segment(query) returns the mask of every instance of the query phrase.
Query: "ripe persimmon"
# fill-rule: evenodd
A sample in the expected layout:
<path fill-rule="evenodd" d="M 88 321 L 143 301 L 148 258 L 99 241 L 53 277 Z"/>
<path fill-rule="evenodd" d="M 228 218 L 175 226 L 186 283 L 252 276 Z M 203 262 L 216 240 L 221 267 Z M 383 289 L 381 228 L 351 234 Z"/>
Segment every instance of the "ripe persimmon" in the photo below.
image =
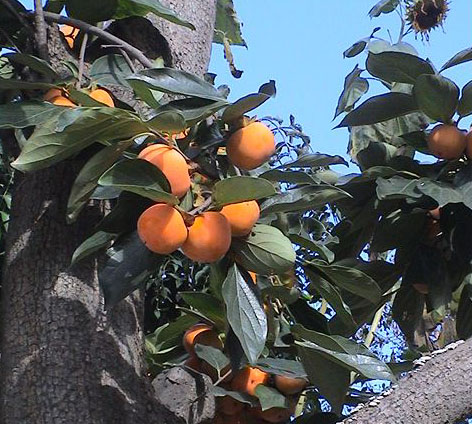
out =
<path fill-rule="evenodd" d="M 228 251 L 231 244 L 231 228 L 229 223 L 225 216 L 218 212 L 206 212 L 196 217 L 194 222 L 188 231 L 188 237 L 181 249 L 185 255 L 194 261 L 206 263 L 212 263 L 222 258 Z"/>
<path fill-rule="evenodd" d="M 63 90 L 58 88 L 50 88 L 44 95 L 42 100 L 50 102 L 57 97 L 65 97 L 64 94 Z"/>
<path fill-rule="evenodd" d="M 189 357 L 184 363 L 185 366 L 194 370 L 198 372 L 201 372 L 202 370 L 201 368 L 202 362 L 198 357 L 194 355 L 190 355 Z"/>
<path fill-rule="evenodd" d="M 225 415 L 231 416 L 232 415 L 239 414 L 244 408 L 244 404 L 238 401 L 230 396 L 226 396 L 222 397 L 218 397 L 216 400 L 216 409 Z"/>
<path fill-rule="evenodd" d="M 249 271 L 249 274 L 251 278 L 255 285 L 256 283 L 257 285 L 257 274 L 255 272 Z"/>
<path fill-rule="evenodd" d="M 231 383 L 232 390 L 238 391 L 249 394 L 254 396 L 256 388 L 259 384 L 266 384 L 269 378 L 269 374 L 257 368 L 253 367 L 246 367 L 239 371 L 234 377 Z"/>
<path fill-rule="evenodd" d="M 61 25 L 59 28 L 60 32 L 64 35 L 65 38 L 67 43 L 71 49 L 74 47 L 74 41 L 77 36 L 79 32 L 79 29 L 68 25 Z"/>
<path fill-rule="evenodd" d="M 182 216 L 176 209 L 169 205 L 160 203 L 152 206 L 145 210 L 140 216 L 137 223 L 137 230 L 140 238 L 149 250 L 159 254 L 169 254 L 181 247 L 187 238 L 188 232 Z"/>
<path fill-rule="evenodd" d="M 58 96 L 58 97 L 53 98 L 50 102 L 55 105 L 59 106 L 72 107 L 76 107 L 76 104 L 75 104 L 70 100 L 67 98 L 62 96 Z"/>
<path fill-rule="evenodd" d="M 466 148 L 466 135 L 454 125 L 439 124 L 434 128 L 428 137 L 428 147 L 431 153 L 438 158 L 451 160 L 460 158 Z"/>
<path fill-rule="evenodd" d="M 229 138 L 226 146 L 227 156 L 232 163 L 243 170 L 250 170 L 258 167 L 268 160 L 275 152 L 275 139 L 273 133 L 267 126 L 260 122 L 253 122 L 233 133 Z"/>
<path fill-rule="evenodd" d="M 93 99 L 110 107 L 115 107 L 113 99 L 109 93 L 105 89 L 99 88 L 98 89 L 92 90 L 89 95 Z"/>
<path fill-rule="evenodd" d="M 201 324 L 196 324 L 189 328 L 184 334 L 182 343 L 185 349 L 191 356 L 195 356 L 195 352 L 194 348 L 195 344 L 200 344 L 213 347 L 222 350 L 224 345 L 216 332 L 211 326 L 206 324 L 200 323 Z"/>
<path fill-rule="evenodd" d="M 221 212 L 228 220 L 231 226 L 232 235 L 237 237 L 248 235 L 259 218 L 260 214 L 260 209 L 258 204 L 255 200 L 227 205 L 222 208 Z"/>
<path fill-rule="evenodd" d="M 307 382 L 305 379 L 301 378 L 290 377 L 282 375 L 275 375 L 274 381 L 275 383 L 275 387 L 282 393 L 286 395 L 293 395 L 301 392 L 307 386 Z"/>
<path fill-rule="evenodd" d="M 468 132 L 466 136 L 466 155 L 469 160 L 471 160 L 472 158 L 472 130 Z"/>
<path fill-rule="evenodd" d="M 190 187 L 191 183 L 187 164 L 185 159 L 179 151 L 170 146 L 162 144 L 154 144 L 145 148 L 139 153 L 138 158 L 145 160 L 151 163 L 161 170 L 166 177 L 170 184 L 172 194 L 179 198 L 186 194 Z"/>

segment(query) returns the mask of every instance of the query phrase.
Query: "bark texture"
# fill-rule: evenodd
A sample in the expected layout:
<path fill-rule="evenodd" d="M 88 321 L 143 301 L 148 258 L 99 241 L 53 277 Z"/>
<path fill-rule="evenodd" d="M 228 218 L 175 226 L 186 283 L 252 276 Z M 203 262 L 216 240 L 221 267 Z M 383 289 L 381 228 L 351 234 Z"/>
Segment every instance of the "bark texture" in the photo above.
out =
<path fill-rule="evenodd" d="M 2 286 L 0 329 L 0 423 L 5 424 L 92 424 L 179 423 L 184 421 L 156 403 L 153 388 L 144 376 L 142 317 L 144 303 L 137 292 L 108 312 L 104 311 L 102 298 L 98 286 L 96 261 L 89 260 L 70 267 L 70 261 L 73 251 L 90 233 L 102 214 L 99 205 L 90 205 L 72 226 L 65 223 L 66 205 L 71 186 L 84 160 L 77 158 L 62 163 L 52 168 L 18 177 L 15 183 Z M 206 70 L 210 52 L 216 0 L 176 0 L 171 3 L 177 11 L 186 10 L 185 16 L 198 24 L 199 30 L 183 32 L 157 20 L 163 36 L 168 40 L 175 63 L 181 68 L 201 75 Z M 69 55 L 55 30 L 49 42 L 51 62 L 60 71 L 62 61 Z"/>
<path fill-rule="evenodd" d="M 399 423 L 410 424 L 422 423 L 433 424 L 450 424 L 458 422 L 472 415 L 472 392 L 470 388 L 472 377 L 472 368 L 469 361 L 472 356 L 472 339 L 454 349 L 437 355 L 423 366 L 400 381 L 399 387 L 395 388 L 392 393 L 380 401 L 365 405 L 362 409 L 343 421 L 346 424 L 362 423 L 381 424 Z"/>

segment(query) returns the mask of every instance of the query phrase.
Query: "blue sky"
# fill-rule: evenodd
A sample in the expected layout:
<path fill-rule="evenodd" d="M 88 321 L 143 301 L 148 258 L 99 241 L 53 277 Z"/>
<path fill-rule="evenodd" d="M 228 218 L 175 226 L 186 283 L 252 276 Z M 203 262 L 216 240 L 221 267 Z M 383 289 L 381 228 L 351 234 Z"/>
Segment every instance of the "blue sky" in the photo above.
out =
<path fill-rule="evenodd" d="M 343 59 L 342 52 L 354 42 L 369 35 L 374 27 L 381 26 L 382 30 L 375 35 L 388 39 L 387 29 L 391 30 L 392 38 L 397 39 L 400 19 L 395 13 L 372 19 L 368 18 L 368 12 L 377 0 L 344 0 L 340 1 L 300 0 L 289 2 L 285 0 L 234 0 L 236 9 L 243 24 L 244 36 L 249 48 L 235 47 L 233 51 L 238 68 L 245 71 L 239 81 L 232 77 L 224 60 L 221 46 L 214 46 L 210 70 L 218 74 L 217 84 L 229 84 L 232 89 L 231 98 L 235 99 L 258 89 L 261 84 L 273 78 L 277 83 L 277 96 L 256 111 L 258 116 L 270 115 L 288 119 L 289 114 L 293 114 L 311 138 L 313 150 L 327 153 L 346 155 L 347 131 L 343 129 L 331 130 L 336 125 L 332 121 L 338 97 L 342 90 L 345 77 L 358 62 L 362 68 L 365 62 L 365 54 L 352 59 Z M 472 46 L 472 2 L 468 0 L 451 0 L 451 10 L 444 26 L 444 32 L 440 29 L 432 32 L 429 44 L 408 35 L 405 40 L 416 47 L 422 57 L 429 57 L 438 68 L 458 51 Z M 454 80 L 461 87 L 472 78 L 472 61 L 447 71 L 443 74 Z"/>

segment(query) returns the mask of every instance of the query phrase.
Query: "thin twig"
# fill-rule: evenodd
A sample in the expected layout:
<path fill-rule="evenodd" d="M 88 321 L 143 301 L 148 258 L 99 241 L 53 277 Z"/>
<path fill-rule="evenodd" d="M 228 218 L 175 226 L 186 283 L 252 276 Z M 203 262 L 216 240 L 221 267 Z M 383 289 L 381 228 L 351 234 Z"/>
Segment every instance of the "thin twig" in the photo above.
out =
<path fill-rule="evenodd" d="M 88 40 L 88 33 L 84 33 L 82 40 L 81 46 L 80 48 L 79 59 L 78 76 L 76 86 L 77 89 L 80 89 L 84 70 L 84 64 L 86 47 Z"/>
<path fill-rule="evenodd" d="M 146 67 L 150 68 L 154 67 L 152 61 L 144 55 L 144 53 L 140 50 L 121 39 L 97 27 L 82 21 L 74 19 L 54 13 L 45 11 L 43 13 L 46 20 L 51 22 L 55 22 L 61 24 L 66 24 L 72 26 L 90 34 L 92 34 L 110 43 L 118 45 L 132 57 L 136 59 Z"/>
<path fill-rule="evenodd" d="M 124 58 L 128 65 L 134 74 L 136 71 L 136 69 L 131 59 L 126 51 L 121 48 L 119 48 L 120 52 Z"/>
<path fill-rule="evenodd" d="M 201 205 L 195 208 L 188 213 L 193 216 L 197 215 L 202 211 L 209 207 L 212 201 L 212 197 L 210 195 Z"/>
<path fill-rule="evenodd" d="M 49 55 L 48 51 L 47 38 L 47 30 L 46 23 L 44 19 L 44 15 L 42 3 L 42 0 L 35 0 L 35 13 L 34 11 L 35 19 L 35 39 L 37 47 L 39 57 L 44 60 L 48 60 Z"/>
<path fill-rule="evenodd" d="M 0 1 L 20 22 L 22 24 L 29 34 L 34 34 L 34 32 L 31 26 L 27 20 L 20 14 L 8 0 L 0 0 Z"/>

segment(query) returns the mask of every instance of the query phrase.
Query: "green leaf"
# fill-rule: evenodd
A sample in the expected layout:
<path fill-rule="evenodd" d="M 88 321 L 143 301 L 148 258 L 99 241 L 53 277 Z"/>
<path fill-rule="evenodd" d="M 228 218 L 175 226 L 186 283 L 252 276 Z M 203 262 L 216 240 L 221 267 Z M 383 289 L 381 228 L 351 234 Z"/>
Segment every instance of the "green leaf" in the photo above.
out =
<path fill-rule="evenodd" d="M 343 57 L 346 58 L 351 58 L 356 56 L 363 52 L 368 44 L 369 38 L 365 38 L 360 40 L 356 42 L 343 52 Z"/>
<path fill-rule="evenodd" d="M 20 80 L 9 78 L 0 78 L 0 91 L 5 90 L 19 89 L 20 90 L 46 90 L 55 87 L 55 85 L 50 83 L 38 82 L 32 82 Z"/>
<path fill-rule="evenodd" d="M 18 31 L 22 30 L 22 24 L 17 18 L 13 12 L 6 6 L 6 3 L 9 3 L 13 10 L 15 10 L 19 13 L 27 13 L 27 11 L 23 5 L 19 1 L 15 0 L 8 0 L 8 2 L 0 2 L 0 28 L 2 28 L 2 32 L 0 34 L 0 46 L 15 48 L 16 46 L 12 45 L 12 35 L 14 39 L 14 37 Z"/>
<path fill-rule="evenodd" d="M 220 329 L 224 330 L 226 325 L 225 316 L 225 312 L 223 304 L 219 300 L 218 298 L 210 294 L 202 292 L 179 292 L 185 302 L 193 308 L 200 312 L 216 325 Z"/>
<path fill-rule="evenodd" d="M 154 117 L 147 121 L 146 120 L 146 124 L 152 129 L 159 132 L 169 132 L 176 133 L 182 131 L 186 128 L 186 122 L 184 116 L 180 112 L 174 111 L 162 111 L 157 113 Z"/>
<path fill-rule="evenodd" d="M 470 282 L 470 275 L 469 278 L 466 278 L 466 283 L 463 288 L 460 298 L 456 319 L 456 326 L 458 337 L 461 339 L 466 340 L 472 336 L 472 286 Z"/>
<path fill-rule="evenodd" d="M 47 102 L 38 102 L 33 101 L 29 102 L 17 102 L 0 105 L 0 128 L 24 128 L 41 124 L 53 118 L 57 118 L 62 113 L 66 111 L 67 109 L 52 104 Z"/>
<path fill-rule="evenodd" d="M 230 177 L 217 182 L 213 188 L 212 197 L 216 207 L 220 207 L 229 204 L 261 199 L 276 195 L 276 190 L 272 183 L 262 178 L 245 176 L 237 176 L 233 177 Z"/>
<path fill-rule="evenodd" d="M 343 367 L 348 370 L 356 372 L 367 378 L 395 381 L 395 378 L 390 369 L 385 363 L 381 361 L 363 345 L 350 340 L 341 336 L 331 336 L 321 333 L 304 329 L 301 325 L 296 325 L 291 329 L 294 336 L 304 341 L 296 341 L 297 346 L 303 350 L 308 349 L 319 353 L 327 359 Z"/>
<path fill-rule="evenodd" d="M 347 75 L 345 79 L 343 92 L 340 95 L 336 109 L 334 118 L 345 112 L 349 112 L 353 107 L 358 100 L 368 91 L 369 87 L 368 81 L 364 78 L 360 77 L 362 70 L 356 65 L 351 73 Z"/>
<path fill-rule="evenodd" d="M 331 165 L 335 165 L 339 164 L 343 165 L 348 166 L 348 164 L 344 158 L 338 155 L 334 156 L 320 153 L 316 153 L 312 154 L 306 154 L 302 155 L 294 161 L 283 164 L 278 168 L 301 168 L 305 167 L 314 168 L 325 167 Z"/>
<path fill-rule="evenodd" d="M 227 101 L 218 101 L 196 98 L 188 98 L 184 99 L 174 100 L 156 109 L 157 116 L 163 112 L 178 112 L 184 119 L 185 128 L 193 126 L 217 112 L 227 105 Z"/>
<path fill-rule="evenodd" d="M 386 94 L 375 96 L 367 100 L 347 115 L 336 128 L 351 127 L 374 124 L 402 116 L 418 110 L 418 107 L 413 96 L 407 94 L 395 92 L 391 92 Z"/>
<path fill-rule="evenodd" d="M 12 62 L 26 66 L 50 79 L 55 80 L 59 79 L 59 76 L 53 68 L 49 64 L 49 63 L 35 56 L 23 53 L 7 53 L 2 56 L 7 58 Z"/>
<path fill-rule="evenodd" d="M 246 239 L 233 239 L 233 243 L 232 248 L 236 255 L 237 260 L 248 270 L 265 275 L 272 273 L 280 274 L 292 268 L 295 262 L 295 252 L 289 239 L 278 229 L 270 226 L 260 224 L 256 224 L 251 233 Z"/>
<path fill-rule="evenodd" d="M 459 102 L 458 109 L 457 108 L 458 114 L 462 117 L 469 116 L 472 112 L 472 81 L 470 81 L 464 86 L 462 90 L 462 94 Z"/>
<path fill-rule="evenodd" d="M 152 89 L 160 91 L 164 93 L 182 95 L 224 102 L 226 100 L 214 86 L 190 73 L 170 68 L 156 68 L 141 71 L 127 78 L 127 80 L 133 88 L 136 81 L 143 83 Z"/>
<path fill-rule="evenodd" d="M 318 184 L 320 185 L 307 186 L 291 189 L 272 197 L 261 204 L 261 213 L 265 215 L 278 212 L 288 212 L 305 211 L 315 209 L 328 203 L 334 202 L 338 200 L 351 197 L 348 193 L 339 188 L 328 185 Z"/>
<path fill-rule="evenodd" d="M 290 234 L 289 237 L 291 241 L 299 246 L 317 253 L 321 256 L 320 257 L 330 263 L 334 260 L 335 256 L 333 252 L 327 247 L 324 242 L 314 241 L 306 237 L 296 234 Z"/>
<path fill-rule="evenodd" d="M 181 18 L 171 9 L 165 6 L 158 0 L 118 0 L 118 6 L 114 16 L 115 19 L 122 19 L 131 16 L 143 16 L 150 12 L 155 14 L 157 16 L 173 23 L 195 30 L 195 26 L 191 23 Z"/>
<path fill-rule="evenodd" d="M 226 108 L 222 116 L 223 121 L 228 122 L 234 121 L 249 112 L 255 109 L 264 103 L 270 98 L 275 96 L 276 92 L 275 81 L 271 79 L 269 82 L 261 86 L 258 93 L 250 94 L 241 98 Z"/>
<path fill-rule="evenodd" d="M 98 181 L 101 175 L 121 156 L 122 152 L 132 144 L 132 140 L 125 141 L 109 146 L 103 148 L 91 158 L 88 161 L 80 171 L 72 187 L 67 206 L 67 218 L 68 222 L 74 222 L 81 210 L 88 202 L 91 196 L 98 185 Z"/>
<path fill-rule="evenodd" d="M 72 257 L 71 264 L 73 265 L 85 258 L 91 255 L 101 249 L 106 247 L 113 241 L 116 236 L 115 234 L 109 233 L 102 231 L 98 231 L 88 238 L 82 243 L 77 248 L 74 252 Z"/>
<path fill-rule="evenodd" d="M 145 160 L 137 159 L 132 160 L 125 160 L 116 164 L 101 176 L 98 182 L 101 186 L 116 187 L 131 192 L 158 202 L 163 202 L 173 205 L 178 204 L 178 199 L 168 192 L 168 183 L 161 171 L 155 166 Z"/>
<path fill-rule="evenodd" d="M 337 316 L 346 328 L 346 333 L 351 334 L 357 329 L 357 325 L 352 316 L 349 306 L 345 304 L 339 291 L 325 279 L 320 277 L 312 271 L 308 267 L 304 267 L 304 269 L 306 276 L 310 281 L 310 285 L 308 289 L 310 292 L 314 291 L 325 299 L 335 311 Z"/>
<path fill-rule="evenodd" d="M 304 171 L 283 171 L 276 169 L 272 169 L 261 174 L 260 177 L 270 181 L 279 182 L 284 182 L 294 184 L 314 184 L 315 180 L 308 174 Z"/>
<path fill-rule="evenodd" d="M 312 266 L 325 278 L 333 284 L 341 288 L 366 299 L 375 304 L 379 302 L 382 294 L 381 290 L 375 281 L 366 274 L 361 271 L 356 269 L 335 264 L 325 265 L 318 263 L 311 263 Z"/>
<path fill-rule="evenodd" d="M 228 390 L 227 390 L 220 386 L 213 385 L 210 389 L 210 392 L 216 397 L 220 397 L 229 396 L 242 403 L 248 404 L 248 405 L 252 406 L 256 406 L 252 396 L 249 395 L 244 393 Z"/>
<path fill-rule="evenodd" d="M 151 274 L 156 268 L 160 258 L 147 249 L 140 239 L 136 232 L 133 233 L 117 241 L 107 252 L 107 258 L 105 263 L 99 274 L 99 282 L 104 294 L 106 309 L 111 308 L 138 288 Z"/>
<path fill-rule="evenodd" d="M 400 52 L 387 51 L 376 54 L 370 52 L 366 63 L 366 67 L 370 74 L 384 81 L 391 83 L 396 82 L 410 84 L 415 84 L 417 78 L 423 74 L 434 74 L 435 72 L 433 68 L 429 62 L 411 54 Z"/>
<path fill-rule="evenodd" d="M 422 195 L 417 189 L 419 179 L 409 179 L 399 176 L 394 176 L 390 178 L 378 178 L 376 182 L 377 184 L 377 197 L 381 200 L 401 199 L 408 198 L 413 198 L 417 199 L 422 197 Z"/>
<path fill-rule="evenodd" d="M 280 358 L 265 357 L 267 358 L 260 358 L 255 365 L 258 368 L 268 373 L 278 375 L 282 375 L 297 378 L 306 378 L 307 374 L 303 366 L 299 361 Z"/>
<path fill-rule="evenodd" d="M 122 55 L 114 54 L 102 56 L 93 62 L 90 71 L 90 78 L 99 85 L 119 85 L 129 87 L 128 81 L 125 78 L 134 73 L 133 72 L 129 65 Z"/>
<path fill-rule="evenodd" d="M 220 349 L 215 348 L 211 346 L 202 345 L 197 343 L 194 347 L 195 348 L 195 352 L 198 357 L 206 362 L 213 368 L 217 371 L 219 377 L 221 378 L 223 370 L 229 365 L 229 360 L 223 353 Z"/>
<path fill-rule="evenodd" d="M 118 4 L 118 0 L 101 0 L 98 2 L 95 0 L 66 0 L 66 9 L 67 15 L 73 18 L 90 23 L 100 22 L 111 19 L 114 15 Z"/>
<path fill-rule="evenodd" d="M 392 307 L 392 316 L 399 326 L 409 342 L 413 342 L 415 332 L 420 329 L 423 324 L 423 315 L 425 303 L 424 295 L 419 293 L 410 285 L 402 285 L 395 295 Z"/>
<path fill-rule="evenodd" d="M 148 129 L 136 115 L 124 110 L 105 107 L 101 108 L 84 108 L 66 109 L 58 118 L 46 132 L 34 132 L 19 156 L 11 165 L 21 171 L 26 172 L 45 168 L 74 155 L 95 142 L 104 143 L 109 143 L 115 140 L 123 140 L 130 139 L 148 131 Z"/>
<path fill-rule="evenodd" d="M 255 390 L 255 396 L 259 399 L 261 406 L 262 412 L 272 408 L 288 408 L 288 402 L 285 396 L 280 393 L 279 391 L 274 388 L 268 387 L 263 384 L 259 384 Z"/>
<path fill-rule="evenodd" d="M 215 26 L 213 42 L 216 43 L 223 44 L 223 39 L 226 37 L 232 45 L 238 45 L 247 47 L 245 40 L 242 37 L 241 24 L 238 18 L 233 4 L 233 0 L 218 0 L 217 3 Z"/>
<path fill-rule="evenodd" d="M 386 14 L 390 13 L 395 10 L 398 5 L 400 2 L 400 0 L 381 0 L 377 3 L 376 3 L 368 13 L 368 14 L 371 18 L 378 17 L 382 14 Z"/>
<path fill-rule="evenodd" d="M 222 293 L 227 309 L 227 320 L 242 346 L 244 352 L 250 363 L 255 363 L 261 354 L 264 348 L 268 330 L 266 315 L 254 291 L 255 287 L 251 287 L 241 274 L 237 266 L 233 265 L 229 270 L 228 274 L 223 284 Z"/>
<path fill-rule="evenodd" d="M 464 50 L 463 50 L 455 55 L 443 65 L 440 71 L 441 72 L 456 65 L 464 63 L 472 60 L 472 48 L 468 48 Z"/>
<path fill-rule="evenodd" d="M 453 116 L 458 105 L 459 93 L 459 89 L 454 82 L 440 75 L 421 75 L 417 80 L 413 88 L 414 97 L 420 109 L 430 118 L 436 121 L 445 122 L 449 122 Z"/>
<path fill-rule="evenodd" d="M 168 350 L 177 346 L 181 346 L 183 334 L 193 325 L 199 321 L 195 317 L 185 314 L 181 314 L 176 320 L 167 323 L 159 327 L 151 334 L 145 338 L 153 345 L 154 354 Z"/>
<path fill-rule="evenodd" d="M 340 416 L 346 399 L 346 395 L 350 384 L 350 371 L 334 362 L 312 349 L 303 348 L 297 345 L 297 352 L 308 374 L 310 382 L 316 386 L 322 396 L 328 400 L 334 413 Z"/>

